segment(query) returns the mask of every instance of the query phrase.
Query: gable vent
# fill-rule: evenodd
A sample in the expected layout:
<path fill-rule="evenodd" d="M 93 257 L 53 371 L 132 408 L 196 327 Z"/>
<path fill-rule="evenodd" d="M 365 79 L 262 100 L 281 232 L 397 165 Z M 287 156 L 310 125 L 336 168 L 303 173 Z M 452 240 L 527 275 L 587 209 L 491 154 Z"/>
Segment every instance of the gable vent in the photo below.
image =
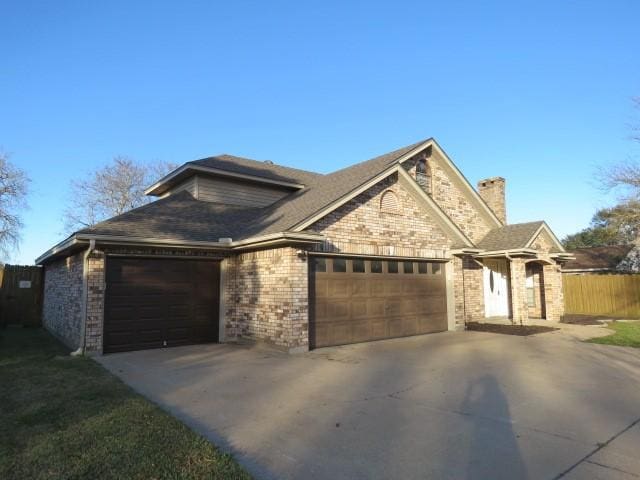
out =
<path fill-rule="evenodd" d="M 386 213 L 392 213 L 396 214 L 400 213 L 399 202 L 397 195 L 393 191 L 389 190 L 384 192 L 381 198 L 380 211 Z"/>

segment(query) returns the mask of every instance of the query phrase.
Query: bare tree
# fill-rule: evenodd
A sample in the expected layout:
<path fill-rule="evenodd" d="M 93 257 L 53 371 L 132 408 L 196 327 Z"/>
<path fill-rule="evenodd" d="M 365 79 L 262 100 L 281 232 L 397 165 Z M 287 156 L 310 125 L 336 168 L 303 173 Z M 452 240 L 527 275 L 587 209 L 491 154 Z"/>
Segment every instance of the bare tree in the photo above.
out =
<path fill-rule="evenodd" d="M 22 220 L 20 216 L 21 211 L 27 208 L 26 199 L 28 191 L 29 178 L 24 171 L 10 163 L 8 158 L 8 154 L 0 151 L 0 255 L 7 257 L 12 249 L 18 246 L 20 239 L 20 232 L 23 226 Z"/>
<path fill-rule="evenodd" d="M 619 193 L 618 203 L 614 208 L 602 210 L 606 213 L 608 225 L 613 227 L 615 231 L 622 233 L 623 238 L 633 232 L 636 236 L 636 240 L 640 240 L 637 236 L 640 231 L 640 160 L 636 158 L 630 158 L 624 161 L 597 170 L 596 178 L 599 187 L 606 192 L 615 191 Z M 630 126 L 632 132 L 630 138 L 634 141 L 640 143 L 640 122 Z M 632 100 L 636 108 L 640 109 L 640 97 L 634 97 Z"/>
<path fill-rule="evenodd" d="M 150 202 L 152 199 L 144 194 L 145 188 L 162 176 L 175 168 L 174 165 L 164 162 L 157 162 L 150 164 L 138 164 L 128 157 L 118 156 L 113 159 L 111 163 L 88 175 L 85 179 L 71 181 L 71 195 L 68 206 L 64 213 L 65 228 L 70 231 L 92 226 L 99 222 Z"/>

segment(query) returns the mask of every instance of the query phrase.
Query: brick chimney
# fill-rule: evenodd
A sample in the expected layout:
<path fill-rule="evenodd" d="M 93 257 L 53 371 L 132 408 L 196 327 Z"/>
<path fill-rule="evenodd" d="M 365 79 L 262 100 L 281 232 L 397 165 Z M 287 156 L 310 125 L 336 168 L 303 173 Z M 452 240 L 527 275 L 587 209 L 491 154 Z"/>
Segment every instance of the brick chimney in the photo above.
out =
<path fill-rule="evenodd" d="M 501 177 L 493 177 L 482 180 L 477 183 L 479 194 L 492 210 L 501 222 L 506 225 L 505 187 L 505 179 Z"/>

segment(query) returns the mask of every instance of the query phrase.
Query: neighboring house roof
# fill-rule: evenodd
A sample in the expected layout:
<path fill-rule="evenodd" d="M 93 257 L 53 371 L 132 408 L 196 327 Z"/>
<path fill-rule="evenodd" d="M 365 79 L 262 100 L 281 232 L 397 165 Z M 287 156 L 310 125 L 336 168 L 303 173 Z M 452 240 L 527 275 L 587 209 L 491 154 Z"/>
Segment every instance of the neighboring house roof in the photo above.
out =
<path fill-rule="evenodd" d="M 507 225 L 490 230 L 487 234 L 477 245 L 479 248 L 490 251 L 498 251 L 525 248 L 529 245 L 533 237 L 545 223 L 541 221 Z"/>
<path fill-rule="evenodd" d="M 607 246 L 574 249 L 569 252 L 576 258 L 564 264 L 562 268 L 564 271 L 591 270 L 615 270 L 622 260 L 626 258 L 629 253 L 634 247 L 634 245 L 616 245 L 612 246 Z"/>

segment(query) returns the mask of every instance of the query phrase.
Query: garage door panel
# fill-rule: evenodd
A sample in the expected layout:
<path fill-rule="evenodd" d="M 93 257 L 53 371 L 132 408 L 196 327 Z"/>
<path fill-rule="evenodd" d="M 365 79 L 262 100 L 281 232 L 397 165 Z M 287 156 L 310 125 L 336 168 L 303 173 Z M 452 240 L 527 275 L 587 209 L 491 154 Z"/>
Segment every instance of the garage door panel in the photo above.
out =
<path fill-rule="evenodd" d="M 385 284 L 385 288 L 384 295 L 387 297 L 394 296 L 398 296 L 402 295 L 403 291 L 402 280 L 401 282 L 400 275 L 396 274 L 391 274 L 390 278 L 386 279 Z"/>
<path fill-rule="evenodd" d="M 367 307 L 368 303 L 366 299 L 354 299 L 351 303 L 351 318 L 357 319 L 358 318 L 368 318 L 368 311 Z"/>
<path fill-rule="evenodd" d="M 338 320 L 343 319 L 349 318 L 350 312 L 350 302 L 346 300 L 341 301 L 327 302 L 326 307 L 326 314 L 328 319 Z"/>
<path fill-rule="evenodd" d="M 382 318 L 370 320 L 370 331 L 371 339 L 383 339 L 389 337 L 389 331 L 386 319 Z"/>
<path fill-rule="evenodd" d="M 384 316 L 385 310 L 385 300 L 377 298 L 372 298 L 367 301 L 368 313 L 369 317 L 373 317 L 372 318 Z"/>
<path fill-rule="evenodd" d="M 315 295 L 318 300 L 323 299 L 328 297 L 328 280 L 325 278 L 316 278 L 315 283 Z"/>
<path fill-rule="evenodd" d="M 105 353 L 211 341 L 217 341 L 219 301 L 219 262 L 204 260 L 133 258 L 111 258 L 107 259 L 104 333 L 105 337 L 104 349 Z"/>
<path fill-rule="evenodd" d="M 382 279 L 375 278 L 370 280 L 370 292 L 372 297 L 384 297 L 385 293 L 385 288 L 386 280 Z"/>
<path fill-rule="evenodd" d="M 328 295 L 332 298 L 345 298 L 349 297 L 350 291 L 350 281 L 342 277 L 340 278 L 336 278 L 331 280 L 328 285 Z"/>
<path fill-rule="evenodd" d="M 351 283 L 351 297 L 366 297 L 370 296 L 369 282 L 365 279 L 360 276 L 353 279 Z"/>
<path fill-rule="evenodd" d="M 366 320 L 361 320 L 352 322 L 351 342 L 363 342 L 369 340 L 371 337 L 371 327 L 370 323 Z"/>
<path fill-rule="evenodd" d="M 388 298 L 385 302 L 385 315 L 392 317 L 397 316 L 401 314 L 403 309 L 403 301 L 398 298 Z"/>
<path fill-rule="evenodd" d="M 312 271 L 311 298 L 313 304 L 310 336 L 313 347 L 317 347 L 412 335 L 447 330 L 445 275 L 442 268 L 426 262 L 398 262 L 395 274 L 395 262 L 365 260 L 368 268 L 362 269 L 363 261 L 358 259 L 358 266 L 351 260 L 342 260 L 342 266 L 347 265 L 343 272 Z M 434 269 L 441 273 L 434 274 Z"/>

